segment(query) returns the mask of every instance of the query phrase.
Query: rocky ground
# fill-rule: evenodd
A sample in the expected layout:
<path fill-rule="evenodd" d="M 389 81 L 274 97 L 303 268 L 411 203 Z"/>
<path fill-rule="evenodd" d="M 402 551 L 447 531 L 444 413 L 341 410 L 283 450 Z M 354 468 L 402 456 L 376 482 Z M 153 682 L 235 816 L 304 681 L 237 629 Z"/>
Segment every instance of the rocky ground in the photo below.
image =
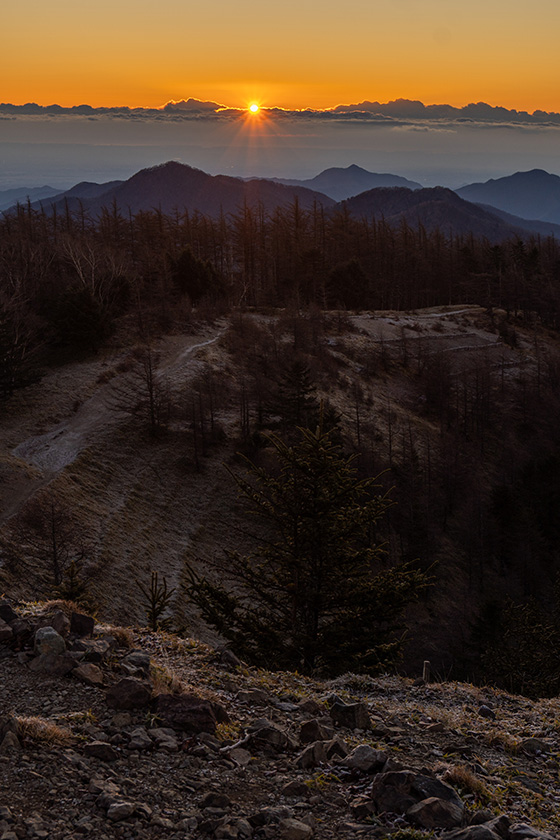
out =
<path fill-rule="evenodd" d="M 535 701 L 458 683 L 429 684 L 396 677 L 369 678 L 349 675 L 327 682 L 249 668 L 227 650 L 217 651 L 196 641 L 167 634 L 97 625 L 66 602 L 26 605 L 0 601 L 0 840 L 23 838 L 157 838 L 225 840 L 389 837 L 400 840 L 440 837 L 444 840 L 546 840 L 560 836 L 560 701 Z"/>

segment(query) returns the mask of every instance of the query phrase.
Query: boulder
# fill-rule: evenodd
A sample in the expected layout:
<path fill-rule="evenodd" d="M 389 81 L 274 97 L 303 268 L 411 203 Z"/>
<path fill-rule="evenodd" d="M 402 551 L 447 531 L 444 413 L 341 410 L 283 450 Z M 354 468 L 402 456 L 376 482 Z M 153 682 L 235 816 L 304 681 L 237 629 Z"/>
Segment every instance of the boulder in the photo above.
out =
<path fill-rule="evenodd" d="M 440 828 L 455 828 L 461 824 L 463 813 L 463 805 L 459 806 L 454 802 L 434 797 L 429 797 L 408 808 L 406 815 L 410 822 L 423 828 L 429 829 Z"/>
<path fill-rule="evenodd" d="M 83 663 L 75 668 L 73 671 L 73 676 L 85 683 L 94 686 L 101 687 L 104 681 L 103 674 L 100 668 L 92 663 Z"/>
<path fill-rule="evenodd" d="M 367 708 L 365 704 L 360 702 L 349 704 L 343 704 L 339 702 L 335 702 L 330 709 L 330 715 L 334 722 L 339 726 L 351 729 L 371 729 L 371 722 Z"/>
<path fill-rule="evenodd" d="M 327 718 L 328 722 L 314 718 L 305 722 L 301 726 L 299 735 L 299 739 L 302 744 L 312 743 L 316 741 L 326 741 L 333 737 L 334 731 Z"/>
<path fill-rule="evenodd" d="M 112 707 L 119 710 L 128 710 L 140 708 L 147 706 L 150 702 L 152 698 L 152 690 L 149 683 L 130 677 L 125 677 L 109 688 L 106 694 L 106 702 Z"/>
<path fill-rule="evenodd" d="M 215 708 L 220 704 L 214 704 L 209 701 L 195 695 L 189 694 L 177 695 L 161 694 L 156 697 L 153 708 L 155 713 L 165 726 L 192 734 L 204 732 L 214 733 L 218 720 Z M 227 714 L 222 706 L 222 712 Z"/>
<path fill-rule="evenodd" d="M 70 622 L 70 633 L 81 637 L 92 636 L 94 631 L 95 623 L 94 618 L 86 614 L 72 612 Z"/>
<path fill-rule="evenodd" d="M 28 667 L 32 671 L 46 674 L 50 676 L 64 676 L 69 673 L 76 667 L 77 663 L 68 652 L 59 655 L 52 653 L 45 653 L 38 656 L 31 660 Z"/>
<path fill-rule="evenodd" d="M 105 761 L 116 761 L 119 757 L 119 753 L 113 746 L 103 741 L 94 741 L 85 745 L 83 750 L 86 757 L 93 757 Z"/>
<path fill-rule="evenodd" d="M 340 762 L 341 766 L 364 773 L 380 772 L 383 768 L 388 758 L 387 753 L 373 748 L 365 744 L 360 744 L 353 751 Z"/>
<path fill-rule="evenodd" d="M 9 624 L 0 618 L 0 643 L 9 642 L 13 639 L 13 631 Z"/>
<path fill-rule="evenodd" d="M 315 743 L 308 745 L 304 751 L 296 758 L 295 763 L 296 767 L 303 770 L 311 769 L 323 764 L 327 764 L 327 755 L 322 741 L 316 741 Z"/>
<path fill-rule="evenodd" d="M 35 633 L 34 648 L 34 652 L 38 655 L 45 655 L 49 654 L 56 655 L 60 655 L 66 653 L 66 643 L 62 637 L 51 625 L 38 628 Z"/>

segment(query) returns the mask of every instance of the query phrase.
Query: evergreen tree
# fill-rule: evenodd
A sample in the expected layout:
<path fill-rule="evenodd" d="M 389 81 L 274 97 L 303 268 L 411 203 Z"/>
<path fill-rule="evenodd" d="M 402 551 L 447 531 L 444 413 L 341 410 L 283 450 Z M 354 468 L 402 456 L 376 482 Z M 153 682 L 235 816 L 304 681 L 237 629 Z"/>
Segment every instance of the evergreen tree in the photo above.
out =
<path fill-rule="evenodd" d="M 376 672 L 394 663 L 401 651 L 403 611 L 427 584 L 426 575 L 408 565 L 380 568 L 386 561 L 384 549 L 376 540 L 376 524 L 391 502 L 379 494 L 375 479 L 358 480 L 353 463 L 332 440 L 332 432 L 300 430 L 300 441 L 291 447 L 275 436 L 270 437 L 280 467 L 274 474 L 250 463 L 247 477 L 235 477 L 250 513 L 259 516 L 265 526 L 257 538 L 259 551 L 249 557 L 230 552 L 219 582 L 191 575 L 191 594 L 206 620 L 227 638 L 232 640 L 238 653 L 261 665 L 333 673 L 349 670 Z"/>

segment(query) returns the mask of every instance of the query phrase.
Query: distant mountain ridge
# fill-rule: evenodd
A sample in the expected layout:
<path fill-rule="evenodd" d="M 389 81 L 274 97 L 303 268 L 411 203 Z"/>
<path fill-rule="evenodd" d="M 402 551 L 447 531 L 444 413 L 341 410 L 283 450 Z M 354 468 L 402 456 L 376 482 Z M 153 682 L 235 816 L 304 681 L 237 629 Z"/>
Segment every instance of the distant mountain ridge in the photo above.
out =
<path fill-rule="evenodd" d="M 355 165 L 344 168 L 331 168 L 308 180 L 283 183 L 276 180 L 238 178 L 222 175 L 212 176 L 201 170 L 173 161 L 138 172 L 126 181 L 114 181 L 103 184 L 81 182 L 66 192 L 31 205 L 48 213 L 53 207 L 59 212 L 84 212 L 93 217 L 99 216 L 104 208 L 115 206 L 123 214 L 157 210 L 165 214 L 177 212 L 196 212 L 216 218 L 223 214 L 239 212 L 244 206 L 261 206 L 268 214 L 297 200 L 304 211 L 320 206 L 330 213 L 341 207 L 355 216 L 383 218 L 393 226 L 404 220 L 413 227 L 420 224 L 430 231 L 438 228 L 446 234 L 472 234 L 496 242 L 515 236 L 526 236 L 528 232 L 560 236 L 560 226 L 535 218 L 528 220 L 481 202 L 470 201 L 460 194 L 480 185 L 470 185 L 455 191 L 442 187 L 426 188 L 399 176 L 370 173 Z M 363 184 L 364 179 L 394 182 L 401 185 L 372 187 L 338 203 L 325 192 L 311 189 L 303 184 L 325 185 L 332 192 L 346 194 L 353 184 Z M 545 184 L 554 186 L 560 178 L 535 169 L 532 173 L 519 173 L 499 182 L 518 183 L 526 179 L 518 177 L 537 175 Z"/>
<path fill-rule="evenodd" d="M 20 187 L 4 190 L 0 190 L 0 211 L 5 210 L 13 206 L 14 204 L 27 202 L 28 199 L 33 202 L 60 194 L 60 190 L 46 185 L 46 186 L 29 188 L 25 187 Z"/>
<path fill-rule="evenodd" d="M 67 206 L 72 211 L 82 206 L 90 215 L 98 215 L 104 207 L 115 204 L 121 212 L 134 214 L 141 211 L 158 210 L 165 214 L 181 211 L 197 212 L 217 218 L 222 214 L 236 212 L 246 204 L 250 206 L 261 204 L 267 212 L 281 205 L 290 204 L 297 198 L 303 210 L 310 208 L 317 202 L 326 207 L 332 206 L 336 202 L 323 194 L 301 187 L 290 187 L 263 179 L 244 180 L 230 176 L 221 175 L 213 176 L 192 167 L 171 161 L 157 166 L 141 170 L 124 182 L 112 182 L 100 185 L 86 183 L 78 185 L 65 193 L 56 196 L 54 201 L 41 203 L 45 209 L 54 206 L 60 211 Z"/>
<path fill-rule="evenodd" d="M 420 189 L 422 185 L 401 176 L 385 173 L 373 173 L 353 164 L 345 168 L 335 167 L 323 171 L 313 178 L 304 180 L 290 179 L 273 179 L 279 183 L 295 186 L 303 186 L 323 193 L 337 201 L 346 199 L 368 190 L 379 187 L 406 187 L 410 189 Z"/>
<path fill-rule="evenodd" d="M 456 190 L 457 194 L 469 201 L 492 206 L 513 215 L 540 221 L 547 221 L 560 224 L 560 177 L 539 169 L 534 169 L 526 172 L 517 172 L 511 175 L 481 183 L 472 183 Z"/>

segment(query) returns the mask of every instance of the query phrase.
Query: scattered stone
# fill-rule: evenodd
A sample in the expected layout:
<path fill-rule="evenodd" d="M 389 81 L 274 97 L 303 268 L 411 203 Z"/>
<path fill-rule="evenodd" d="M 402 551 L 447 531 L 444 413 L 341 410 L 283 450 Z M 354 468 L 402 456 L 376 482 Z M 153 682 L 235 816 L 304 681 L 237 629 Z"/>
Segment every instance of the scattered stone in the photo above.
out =
<path fill-rule="evenodd" d="M 95 628 L 95 621 L 93 617 L 82 613 L 72 612 L 70 622 L 70 633 L 81 637 L 92 636 Z"/>
<path fill-rule="evenodd" d="M 142 708 L 148 705 L 152 698 L 152 690 L 150 685 L 146 682 L 130 677 L 122 679 L 118 682 L 109 688 L 106 694 L 106 700 L 109 705 L 119 710 L 128 710 Z"/>
<path fill-rule="evenodd" d="M 459 806 L 454 802 L 433 797 L 429 797 L 410 807 L 406 812 L 407 818 L 414 824 L 427 829 L 440 828 L 454 828 L 461 824 L 463 813 L 463 805 Z"/>
<path fill-rule="evenodd" d="M 42 628 L 49 627 L 53 628 L 56 632 L 62 636 L 67 636 L 70 629 L 70 621 L 64 612 L 60 610 L 54 611 L 38 618 L 37 624 L 37 628 Z"/>
<path fill-rule="evenodd" d="M 18 619 L 17 615 L 8 601 L 2 600 L 0 603 L 0 619 L 5 622 L 9 624 Z"/>
<path fill-rule="evenodd" d="M 314 716 L 318 716 L 324 713 L 324 707 L 316 701 L 310 698 L 302 700 L 299 705 L 299 709 L 303 712 Z"/>
<path fill-rule="evenodd" d="M 102 741 L 94 741 L 85 745 L 83 750 L 85 757 L 93 757 L 105 761 L 116 761 L 119 757 L 119 752 L 114 747 L 107 743 Z"/>
<path fill-rule="evenodd" d="M 313 834 L 312 828 L 307 824 L 293 818 L 287 818 L 280 821 L 278 825 L 279 835 L 283 840 L 308 840 Z"/>
<path fill-rule="evenodd" d="M 66 651 L 66 643 L 60 634 L 51 626 L 39 627 L 35 633 L 34 652 L 39 655 L 63 655 Z"/>
<path fill-rule="evenodd" d="M 342 704 L 336 701 L 331 707 L 330 714 L 334 722 L 338 725 L 346 728 L 353 729 L 367 730 L 371 728 L 371 722 L 367 708 L 365 704 L 360 702 L 351 704 Z"/>
<path fill-rule="evenodd" d="M 495 712 L 489 707 L 483 704 L 479 707 L 478 712 L 479 715 L 488 719 L 495 720 L 496 716 Z"/>
<path fill-rule="evenodd" d="M 317 741 L 307 747 L 296 759 L 295 762 L 296 767 L 304 770 L 313 768 L 327 763 L 327 757 L 324 746 L 322 741 Z"/>
<path fill-rule="evenodd" d="M 21 745 L 19 740 L 17 736 L 14 732 L 8 731 L 4 736 L 0 744 L 0 755 L 7 755 L 7 754 L 21 751 Z"/>
<path fill-rule="evenodd" d="M 299 739 L 302 744 L 312 743 L 319 740 L 326 741 L 333 737 L 334 732 L 329 719 L 324 720 L 312 719 L 303 723 L 300 728 Z"/>
<path fill-rule="evenodd" d="M 85 683 L 93 686 L 102 687 L 104 680 L 103 673 L 99 667 L 92 663 L 84 663 L 73 669 L 73 676 Z"/>
<path fill-rule="evenodd" d="M 344 740 L 338 736 L 336 736 L 328 741 L 324 742 L 325 751 L 329 760 L 333 760 L 337 758 L 344 758 L 349 754 L 350 750 Z"/>
<path fill-rule="evenodd" d="M 248 746 L 255 750 L 270 753 L 283 752 L 292 746 L 290 740 L 285 732 L 272 722 L 266 719 L 260 719 L 253 724 L 249 728 Z"/>
<path fill-rule="evenodd" d="M 252 757 L 250 752 L 240 747 L 227 750 L 227 757 L 239 766 L 246 767 L 251 761 Z"/>
<path fill-rule="evenodd" d="M 349 769 L 365 773 L 379 772 L 383 769 L 388 757 L 387 753 L 373 748 L 365 744 L 360 744 L 348 756 L 343 759 L 341 765 Z"/>
<path fill-rule="evenodd" d="M 0 643 L 8 642 L 13 639 L 13 631 L 9 624 L 0 618 Z"/>
<path fill-rule="evenodd" d="M 123 801 L 117 802 L 110 805 L 107 811 L 107 817 L 114 822 L 120 821 L 128 818 L 134 814 L 136 807 L 134 803 Z"/>
<path fill-rule="evenodd" d="M 296 798 L 307 797 L 309 794 L 309 788 L 303 781 L 297 780 L 292 780 L 284 785 L 281 790 L 281 795 L 288 797 L 298 797 Z"/>
<path fill-rule="evenodd" d="M 152 740 L 144 727 L 139 727 L 131 732 L 130 740 L 127 747 L 131 750 L 138 750 L 140 751 L 152 749 L 153 745 Z"/>
<path fill-rule="evenodd" d="M 146 677 L 148 677 L 150 672 L 151 659 L 150 655 L 146 651 L 139 649 L 135 649 L 128 653 L 123 659 L 121 665 L 127 665 L 140 672 Z"/>
<path fill-rule="evenodd" d="M 201 809 L 210 808 L 215 808 L 226 809 L 230 807 L 232 803 L 230 797 L 223 793 L 219 792 L 210 792 L 204 796 L 200 804 Z"/>
<path fill-rule="evenodd" d="M 44 653 L 36 657 L 29 662 L 29 669 L 34 672 L 39 672 L 47 674 L 51 676 L 64 676 L 69 673 L 75 668 L 77 664 L 75 660 L 68 652 L 62 654 L 48 653 Z"/>
<path fill-rule="evenodd" d="M 441 835 L 441 840 L 503 840 L 501 836 L 485 825 L 475 825 L 445 833 Z"/>
<path fill-rule="evenodd" d="M 177 738 L 173 729 L 167 728 L 155 728 L 150 730 L 150 735 L 155 742 L 158 748 L 170 753 L 178 752 L 179 746 Z"/>
<path fill-rule="evenodd" d="M 258 706 L 264 706 L 269 704 L 269 696 L 264 690 L 256 688 L 255 689 L 245 690 L 238 692 L 237 698 L 240 702 Z"/>
<path fill-rule="evenodd" d="M 154 708 L 154 712 L 162 722 L 166 726 L 192 734 L 203 732 L 215 733 L 217 722 L 216 708 L 220 704 L 214 704 L 195 695 L 189 694 L 177 695 L 161 694 L 156 697 Z M 228 717 L 223 706 L 221 711 Z"/>

